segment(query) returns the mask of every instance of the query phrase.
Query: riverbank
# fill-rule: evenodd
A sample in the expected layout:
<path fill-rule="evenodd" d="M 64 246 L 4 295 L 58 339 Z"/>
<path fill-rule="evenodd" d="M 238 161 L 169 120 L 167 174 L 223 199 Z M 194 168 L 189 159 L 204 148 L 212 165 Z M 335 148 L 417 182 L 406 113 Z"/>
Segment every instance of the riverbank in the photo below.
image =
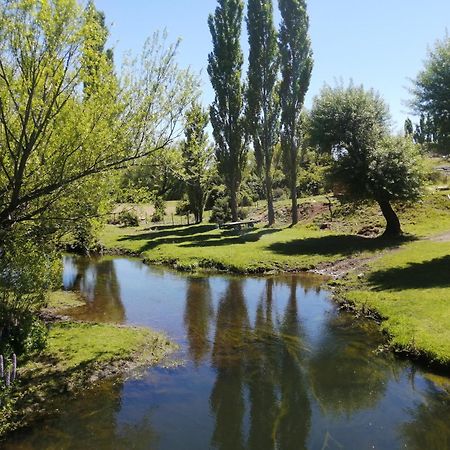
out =
<path fill-rule="evenodd" d="M 177 347 L 163 335 L 146 328 L 130 327 L 74 321 L 70 321 L 60 314 L 67 314 L 71 309 L 84 303 L 73 293 L 56 292 L 51 294 L 48 308 L 42 314 L 49 322 L 49 332 L 45 349 L 41 352 L 26 359 L 18 359 L 18 379 L 9 389 L 0 408 L 0 438 L 11 431 L 26 426 L 36 419 L 53 413 L 53 400 L 62 394 L 75 395 L 82 390 L 92 388 L 100 379 L 129 374 L 141 367 L 147 367 L 158 363 Z"/>
<path fill-rule="evenodd" d="M 337 297 L 363 312 L 369 311 L 381 321 L 381 330 L 388 335 L 390 348 L 424 360 L 447 371 L 450 366 L 450 316 L 449 312 L 450 282 L 449 264 L 444 254 L 450 254 L 445 240 L 433 241 L 450 230 L 450 201 L 447 196 L 450 191 L 430 191 L 422 203 L 412 206 L 396 205 L 406 236 L 401 240 L 388 240 L 370 237 L 370 233 L 380 231 L 384 222 L 376 207 L 364 205 L 350 210 L 346 207 L 335 208 L 333 222 L 327 222 L 327 212 L 305 219 L 296 227 L 263 228 L 259 227 L 244 233 L 218 230 L 214 225 L 206 224 L 181 227 L 161 227 L 152 229 L 148 227 L 126 228 L 107 226 L 100 238 L 106 249 L 138 255 L 148 264 L 164 264 L 179 270 L 198 271 L 216 270 L 244 274 L 295 271 L 313 271 L 339 279 L 332 282 Z M 369 236 L 355 235 L 359 231 Z M 416 274 L 418 266 L 421 276 Z"/>

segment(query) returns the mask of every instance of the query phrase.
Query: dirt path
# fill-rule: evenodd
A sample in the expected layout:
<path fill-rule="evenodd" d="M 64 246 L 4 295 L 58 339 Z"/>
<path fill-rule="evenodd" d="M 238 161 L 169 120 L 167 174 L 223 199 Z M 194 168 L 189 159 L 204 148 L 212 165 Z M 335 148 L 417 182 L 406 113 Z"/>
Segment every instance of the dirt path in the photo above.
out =
<path fill-rule="evenodd" d="M 427 238 L 426 240 L 429 240 L 435 242 L 450 242 L 450 231 L 447 231 L 447 232 L 435 235 L 432 236 Z"/>

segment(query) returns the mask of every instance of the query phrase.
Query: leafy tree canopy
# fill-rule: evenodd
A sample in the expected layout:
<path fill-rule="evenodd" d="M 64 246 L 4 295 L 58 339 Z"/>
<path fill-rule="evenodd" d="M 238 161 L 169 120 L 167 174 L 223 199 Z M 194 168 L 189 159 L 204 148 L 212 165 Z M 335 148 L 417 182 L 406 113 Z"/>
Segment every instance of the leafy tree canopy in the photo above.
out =
<path fill-rule="evenodd" d="M 378 201 L 387 222 L 386 234 L 397 235 L 401 233 L 400 223 L 390 204 L 391 200 L 413 200 L 419 197 L 424 179 L 423 174 L 423 167 L 418 148 L 409 139 L 389 137 L 389 127 L 390 119 L 387 106 L 380 96 L 372 90 L 366 90 L 361 86 L 351 85 L 347 87 L 341 86 L 334 88 L 326 86 L 319 96 L 315 98 L 311 114 L 311 139 L 323 150 L 331 154 L 333 163 L 330 173 L 333 180 L 342 186 L 346 195 L 353 200 L 366 199 Z"/>
<path fill-rule="evenodd" d="M 446 35 L 442 40 L 436 42 L 434 46 L 429 52 L 423 68 L 419 73 L 414 81 L 414 85 L 411 91 L 413 96 L 412 105 L 413 109 L 419 114 L 423 114 L 431 117 L 437 130 L 437 143 L 447 149 L 450 144 L 450 36 Z"/>

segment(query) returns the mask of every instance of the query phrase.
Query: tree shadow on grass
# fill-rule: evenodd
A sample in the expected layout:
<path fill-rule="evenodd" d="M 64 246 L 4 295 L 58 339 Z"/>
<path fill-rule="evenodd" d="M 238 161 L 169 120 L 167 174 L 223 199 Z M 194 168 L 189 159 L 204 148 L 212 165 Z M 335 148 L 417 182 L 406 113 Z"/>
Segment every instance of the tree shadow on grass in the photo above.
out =
<path fill-rule="evenodd" d="M 181 246 L 186 247 L 216 247 L 237 244 L 243 244 L 251 242 L 256 242 L 265 235 L 272 234 L 282 230 L 276 229 L 269 229 L 259 229 L 256 231 L 251 231 L 243 233 L 242 232 L 230 231 L 224 232 L 220 235 L 212 236 L 208 239 L 203 240 L 201 239 L 194 239 L 190 242 Z"/>
<path fill-rule="evenodd" d="M 155 248 L 163 244 L 180 244 L 184 247 L 206 247 L 223 246 L 258 241 L 263 235 L 281 231 L 277 229 L 263 229 L 251 230 L 244 232 L 229 230 L 214 234 L 209 234 L 209 232 L 215 229 L 216 225 L 193 225 L 181 228 L 177 227 L 162 227 L 154 231 L 121 237 L 119 241 L 123 242 L 130 241 L 144 241 L 142 246 L 139 248 L 139 252 L 144 252 Z"/>
<path fill-rule="evenodd" d="M 149 232 L 145 234 L 141 234 L 136 236 L 136 238 L 142 237 L 147 235 L 152 237 L 159 238 L 170 236 L 189 236 L 194 234 L 203 233 L 217 229 L 216 225 L 212 224 L 198 224 L 194 225 L 187 225 L 181 226 L 177 225 L 173 226 L 171 225 L 150 227 L 147 229 Z"/>
<path fill-rule="evenodd" d="M 450 287 L 450 255 L 419 263 L 411 263 L 405 267 L 399 267 L 375 272 L 369 276 L 368 280 L 376 290 L 400 290 L 425 288 L 441 288 Z"/>
<path fill-rule="evenodd" d="M 359 253 L 363 251 L 370 251 L 374 252 L 389 248 L 393 248 L 415 239 L 412 237 L 402 237 L 401 239 L 369 238 L 353 235 L 329 235 L 323 237 L 299 239 L 286 242 L 280 242 L 271 244 L 269 249 L 279 254 L 292 256 L 299 255 L 341 255 L 348 256 Z"/>

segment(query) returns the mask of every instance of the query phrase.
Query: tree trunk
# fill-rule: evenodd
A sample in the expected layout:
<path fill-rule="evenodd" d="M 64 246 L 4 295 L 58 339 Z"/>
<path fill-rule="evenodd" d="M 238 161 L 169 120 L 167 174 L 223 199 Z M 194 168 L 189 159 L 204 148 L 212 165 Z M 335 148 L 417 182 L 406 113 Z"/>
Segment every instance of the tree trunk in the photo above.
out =
<path fill-rule="evenodd" d="M 238 190 L 236 186 L 231 186 L 230 193 L 230 204 L 231 208 L 232 220 L 234 222 L 238 221 L 238 199 L 237 201 Z"/>
<path fill-rule="evenodd" d="M 386 221 L 386 229 L 382 236 L 389 237 L 398 237 L 402 235 L 401 225 L 399 219 L 397 215 L 390 204 L 389 200 L 377 200 L 378 203 L 381 209 L 383 215 Z"/>
<path fill-rule="evenodd" d="M 298 217 L 297 196 L 297 192 L 296 179 L 294 178 L 291 182 L 291 195 L 292 205 L 291 209 L 292 225 L 296 225 L 298 222 Z"/>
<path fill-rule="evenodd" d="M 266 172 L 265 178 L 266 192 L 267 201 L 268 221 L 268 225 L 270 226 L 274 225 L 275 221 L 274 202 L 273 197 L 272 178 L 270 173 L 270 169 Z"/>

